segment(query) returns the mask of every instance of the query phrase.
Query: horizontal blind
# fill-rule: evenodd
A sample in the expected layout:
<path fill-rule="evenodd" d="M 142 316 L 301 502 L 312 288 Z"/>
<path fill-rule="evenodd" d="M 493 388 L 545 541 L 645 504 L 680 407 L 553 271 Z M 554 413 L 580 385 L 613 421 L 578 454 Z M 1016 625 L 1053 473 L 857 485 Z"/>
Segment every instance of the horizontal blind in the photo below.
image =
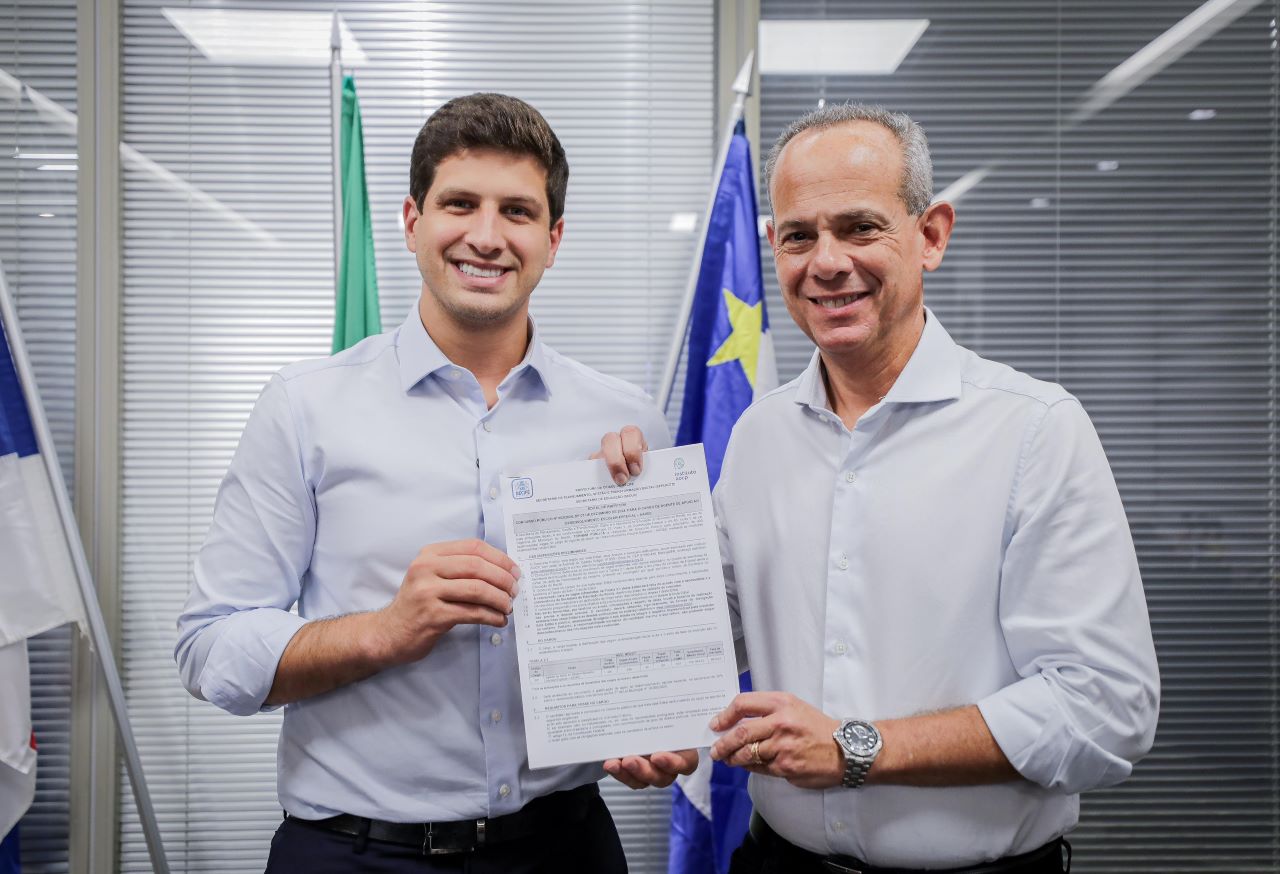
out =
<path fill-rule="evenodd" d="M 1037 376 L 1060 382 L 1083 401 L 1101 435 L 1122 493 L 1139 553 L 1162 672 L 1163 706 L 1155 749 L 1122 786 L 1084 796 L 1074 869 L 1087 872 L 1270 871 L 1280 865 L 1277 744 L 1276 479 L 1276 3 L 1263 3 L 1077 127 L 1061 126 L 1091 85 L 1199 6 L 1194 0 L 1064 0 L 1042 3 L 978 0 L 962 3 L 762 0 L 763 18 L 929 18 L 931 25 L 894 75 L 881 77 L 764 77 L 761 134 L 769 144 L 789 121 L 823 101 L 871 101 L 906 111 L 923 124 L 931 140 L 938 192 L 970 171 L 995 161 L 995 169 L 958 203 L 958 224 L 942 268 L 926 279 L 926 300 L 961 344 Z M 788 379 L 804 367 L 812 348 L 787 319 L 774 320 L 782 371 Z M 782 313 L 772 276 L 769 304 Z M 1197 110 L 1214 109 L 1213 118 L 1191 120 Z"/>
<path fill-rule="evenodd" d="M 214 214 L 137 162 L 126 163 L 124 185 L 123 665 L 127 697 L 175 871 L 245 871 L 261 865 L 280 814 L 274 786 L 278 713 L 237 719 L 189 698 L 178 682 L 172 659 L 174 621 L 188 590 L 191 560 L 207 529 L 217 487 L 256 395 L 271 373 L 295 359 L 327 354 L 333 313 L 328 70 L 211 65 L 161 15 L 161 2 L 123 2 L 123 130 L 129 146 L 219 202 L 225 210 Z M 370 61 L 356 69 L 384 326 L 396 326 L 416 299 L 421 281 L 398 224 L 413 137 L 429 113 L 450 97 L 481 90 L 505 91 L 528 100 L 545 114 L 565 145 L 571 167 L 564 245 L 534 296 L 533 310 L 546 339 L 562 352 L 606 372 L 654 390 L 694 243 L 693 234 L 670 231 L 672 213 L 698 211 L 705 198 L 713 149 L 713 8 L 710 1 L 634 3 L 400 2 L 339 3 L 339 10 Z M 663 792 L 634 793 L 604 783 L 634 872 L 665 871 L 668 795 Z M 145 846 L 127 793 L 121 807 L 121 870 L 147 871 Z M 236 7 L 331 13 L 332 3 L 273 0 Z"/>
<path fill-rule="evenodd" d="M 73 485 L 76 267 L 76 131 L 52 124 L 35 109 L 30 99 L 3 92 L 0 96 L 0 259 L 16 308 L 66 484 Z M 39 744 L 36 797 L 20 825 L 23 870 L 49 872 L 68 870 L 71 632 L 63 627 L 29 640 L 33 725 Z M 0 70 L 73 113 L 76 109 L 76 0 L 0 0 Z M 68 169 L 39 169 L 52 163 Z"/>

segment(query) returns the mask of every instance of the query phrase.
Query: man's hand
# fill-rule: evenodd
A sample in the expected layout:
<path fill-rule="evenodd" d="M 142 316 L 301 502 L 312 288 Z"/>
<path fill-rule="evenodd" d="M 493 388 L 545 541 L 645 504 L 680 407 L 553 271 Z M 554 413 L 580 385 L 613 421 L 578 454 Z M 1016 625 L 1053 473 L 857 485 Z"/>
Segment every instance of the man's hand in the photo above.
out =
<path fill-rule="evenodd" d="M 604 770 L 620 782 L 633 789 L 640 789 L 652 786 L 661 788 L 671 785 L 679 775 L 692 773 L 697 767 L 699 756 L 695 748 L 672 752 L 657 752 L 647 756 L 632 756 L 610 759 L 604 762 Z"/>
<path fill-rule="evenodd" d="M 471 623 L 504 627 L 516 593 L 519 570 L 508 556 L 482 541 L 475 539 L 434 544 L 423 549 L 412 562 L 393 601 L 382 609 L 307 622 L 292 638 L 282 654 L 265 704 L 274 706 L 306 699 L 366 678 L 393 666 L 415 661 L 427 655 L 443 635 L 456 625 Z"/>
<path fill-rule="evenodd" d="M 425 547 L 409 566 L 400 588 L 392 602 L 375 614 L 381 634 L 381 656 L 388 666 L 413 662 L 426 656 L 441 637 L 456 625 L 473 624 L 506 627 L 518 589 L 519 569 L 505 553 L 478 539 L 436 543 Z"/>
<path fill-rule="evenodd" d="M 605 460 L 609 473 L 617 485 L 624 485 L 634 476 L 638 476 L 642 469 L 642 456 L 648 449 L 643 433 L 638 427 L 629 425 L 622 428 L 620 432 L 610 432 L 602 437 L 600 450 L 589 457 L 593 459 L 601 458 Z"/>
<path fill-rule="evenodd" d="M 843 773 L 843 759 L 832 735 L 841 723 L 791 694 L 779 692 L 750 692 L 737 695 L 727 708 L 712 719 L 711 729 L 725 732 L 711 749 L 711 758 L 757 773 L 782 778 L 800 788 L 823 789 L 840 785 Z"/>

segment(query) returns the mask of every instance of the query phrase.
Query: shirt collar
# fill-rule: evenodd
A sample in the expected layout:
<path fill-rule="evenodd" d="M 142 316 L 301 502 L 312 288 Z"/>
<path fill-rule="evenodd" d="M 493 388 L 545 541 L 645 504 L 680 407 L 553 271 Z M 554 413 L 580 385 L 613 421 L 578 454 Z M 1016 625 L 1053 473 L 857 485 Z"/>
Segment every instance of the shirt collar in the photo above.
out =
<path fill-rule="evenodd" d="M 961 364 L 959 348 L 931 310 L 927 308 L 925 326 L 917 345 L 906 365 L 884 398 L 882 403 L 925 403 L 958 399 L 961 395 Z M 819 410 L 830 409 L 821 369 L 822 365 L 820 354 L 816 349 L 813 357 L 798 381 L 795 402 Z"/>
<path fill-rule="evenodd" d="M 397 331 L 396 344 L 398 355 L 401 389 L 407 393 L 427 377 L 456 366 L 439 348 L 426 331 L 415 303 Z M 550 385 L 547 377 L 549 356 L 540 339 L 537 323 L 530 317 L 530 340 L 524 358 L 503 380 L 502 387 L 511 386 L 529 370 L 546 394 L 550 395 Z"/>

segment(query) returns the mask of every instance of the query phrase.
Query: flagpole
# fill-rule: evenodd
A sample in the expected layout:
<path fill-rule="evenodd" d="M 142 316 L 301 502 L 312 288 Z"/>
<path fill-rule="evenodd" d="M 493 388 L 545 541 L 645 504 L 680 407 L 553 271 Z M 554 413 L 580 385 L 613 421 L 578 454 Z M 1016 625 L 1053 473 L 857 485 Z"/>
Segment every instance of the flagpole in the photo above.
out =
<path fill-rule="evenodd" d="M 731 88 L 737 95 L 725 127 L 720 146 L 692 263 L 678 316 L 658 393 L 658 406 L 665 413 L 669 402 L 686 337 L 709 228 L 710 219 L 736 125 L 743 118 L 746 98 L 749 94 L 754 58 L 754 50 L 748 54 Z"/>
<path fill-rule="evenodd" d="M 169 874 L 169 867 L 128 714 L 121 682 L 80 536 L 58 463 L 55 449 L 19 328 L 16 311 L 0 263 L 0 322 L 4 327 L 23 394 L 26 399 L 33 429 L 50 484 L 78 582 L 90 640 L 107 687 L 108 698 L 124 754 L 126 767 L 153 868 L 157 874 Z"/>
<path fill-rule="evenodd" d="M 342 88 L 341 33 L 339 13 L 335 11 L 332 17 L 330 41 L 331 131 L 333 203 L 334 276 L 336 293 L 341 267 L 341 260 L 343 225 L 343 210 L 341 168 L 341 144 Z"/>

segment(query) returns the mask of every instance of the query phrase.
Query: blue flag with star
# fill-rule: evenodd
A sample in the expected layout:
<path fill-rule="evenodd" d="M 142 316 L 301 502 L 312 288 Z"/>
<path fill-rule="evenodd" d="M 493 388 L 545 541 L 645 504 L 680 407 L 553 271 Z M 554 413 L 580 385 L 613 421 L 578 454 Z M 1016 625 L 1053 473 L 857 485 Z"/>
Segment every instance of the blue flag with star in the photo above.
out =
<path fill-rule="evenodd" d="M 730 432 L 739 415 L 757 398 L 776 387 L 777 379 L 764 302 L 764 286 L 759 250 L 757 207 L 751 157 L 743 123 L 737 122 L 711 212 L 690 319 L 685 390 L 676 445 L 701 442 L 704 446 L 712 487 L 718 479 Z M 746 771 L 715 762 L 703 754 L 695 773 L 678 779 L 673 792 L 668 874 L 726 874 L 731 855 L 745 837 L 751 811 Z M 740 678 L 742 691 L 750 691 L 749 674 Z"/>
<path fill-rule="evenodd" d="M 756 197 L 750 150 L 743 124 L 740 120 L 732 137 L 711 214 L 691 313 L 687 347 L 687 370 L 677 445 L 702 442 L 705 448 L 711 485 L 716 484 L 730 433 L 739 415 L 756 398 L 776 387 L 777 381 L 764 301 L 764 286 L 760 259 Z"/>

